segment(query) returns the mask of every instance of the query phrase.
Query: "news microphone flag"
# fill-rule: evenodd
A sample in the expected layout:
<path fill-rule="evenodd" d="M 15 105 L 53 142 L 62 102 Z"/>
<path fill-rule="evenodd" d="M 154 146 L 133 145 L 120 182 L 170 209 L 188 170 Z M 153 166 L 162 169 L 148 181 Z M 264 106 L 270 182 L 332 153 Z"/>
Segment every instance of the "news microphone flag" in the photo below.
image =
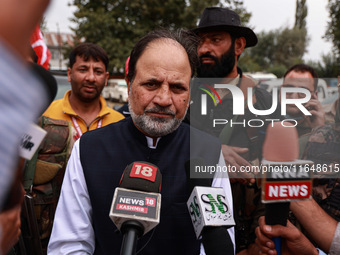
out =
<path fill-rule="evenodd" d="M 203 245 L 204 249 L 206 255 L 217 255 L 234 254 L 234 245 L 228 230 L 229 225 L 203 226 L 203 230 L 197 230 L 197 225 L 195 229 L 195 227 L 198 223 L 203 221 L 202 206 L 200 210 L 197 199 L 197 191 L 196 193 L 196 197 L 191 199 L 190 206 L 188 207 L 194 227 L 196 237 L 200 239 Z M 188 181 L 188 190 L 194 191 L 195 187 L 199 187 L 204 188 L 211 189 L 213 175 L 209 178 L 190 178 L 190 173 L 194 171 L 196 166 L 205 166 L 205 160 L 199 157 L 197 158 L 192 158 L 185 163 L 186 174 Z M 228 203 L 224 203 L 227 205 L 229 213 L 232 213 Z M 219 201 L 218 200 L 216 195 L 215 201 Z M 201 219 L 197 221 L 200 216 Z M 201 233 L 196 233 L 197 231 Z M 221 192 L 224 193 L 224 190 Z M 214 198 L 213 196 L 210 197 Z"/>
<path fill-rule="evenodd" d="M 201 237 L 202 232 L 205 227 L 227 226 L 230 227 L 235 225 L 232 211 L 230 209 L 229 203 L 223 188 L 211 187 L 204 187 L 196 186 L 193 190 L 188 200 L 187 205 L 192 221 L 194 228 L 195 233 L 197 238 Z"/>
<path fill-rule="evenodd" d="M 113 198 L 109 215 L 111 219 L 120 231 L 125 222 L 133 220 L 139 222 L 143 227 L 142 235 L 146 234 L 158 224 L 159 224 L 160 218 L 161 194 L 159 194 L 161 186 L 161 174 L 157 166 L 150 163 L 144 162 L 134 162 L 126 167 L 121 178 L 120 187 L 116 188 Z"/>
<path fill-rule="evenodd" d="M 160 215 L 161 195 L 158 193 L 152 193 L 139 191 L 135 191 L 127 189 L 121 188 L 116 188 L 113 199 L 110 212 L 110 217 L 119 230 L 121 228 L 122 224 L 127 221 L 132 219 L 137 221 L 141 223 L 144 228 L 144 232 L 141 234 L 145 234 L 155 227 L 159 223 L 160 219 Z"/>
<path fill-rule="evenodd" d="M 162 178 L 160 170 L 157 166 L 147 162 L 141 161 L 137 161 L 128 165 L 125 169 L 121 178 L 119 186 L 123 188 L 142 191 L 149 192 L 154 192 L 159 193 L 161 189 L 161 184 Z"/>
<path fill-rule="evenodd" d="M 310 199 L 312 186 L 310 173 L 306 167 L 311 165 L 314 162 L 298 160 L 299 150 L 298 134 L 296 129 L 292 124 L 286 123 L 286 126 L 281 126 L 279 122 L 273 122 L 272 126 L 268 125 L 263 148 L 263 156 L 262 167 L 267 170 L 265 178 L 262 183 L 262 202 L 266 203 L 265 210 L 265 218 L 266 224 L 271 225 L 279 224 L 285 226 L 288 218 L 290 201 L 305 199 Z M 281 255 L 281 237 L 275 237 L 273 239 L 277 253 Z"/>
<path fill-rule="evenodd" d="M 278 122 L 274 122 L 272 126 L 268 126 L 265 141 L 263 147 L 263 152 L 262 169 L 265 177 L 262 183 L 262 203 L 269 203 L 288 202 L 297 200 L 310 199 L 312 187 L 311 174 L 310 169 L 314 162 L 307 160 L 298 160 L 299 148 L 298 137 L 296 128 L 292 124 L 286 127 L 281 126 Z"/>

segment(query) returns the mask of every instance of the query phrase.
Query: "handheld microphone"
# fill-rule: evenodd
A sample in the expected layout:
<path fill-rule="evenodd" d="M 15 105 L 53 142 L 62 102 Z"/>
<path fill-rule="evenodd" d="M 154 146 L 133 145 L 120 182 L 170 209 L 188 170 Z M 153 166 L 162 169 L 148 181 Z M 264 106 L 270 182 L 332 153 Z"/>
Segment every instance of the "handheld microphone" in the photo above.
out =
<path fill-rule="evenodd" d="M 120 187 L 116 188 L 113 199 L 109 215 L 111 219 L 123 235 L 123 241 L 121 249 L 121 255 L 127 255 L 136 254 L 136 247 L 137 239 L 151 230 L 159 223 L 160 217 L 161 194 L 159 194 L 161 187 L 161 179 L 162 177 L 159 168 L 153 164 L 141 161 L 137 161 L 130 164 L 126 167 L 120 181 Z"/>
<path fill-rule="evenodd" d="M 47 133 L 48 132 L 37 125 L 32 123 L 31 123 L 25 133 L 22 135 L 19 146 L 19 155 L 23 158 L 29 160 L 31 160 L 33 156 L 36 152 Z"/>
<path fill-rule="evenodd" d="M 266 136 L 263 147 L 263 152 L 262 169 L 266 176 L 262 183 L 262 202 L 265 203 L 265 216 L 266 224 L 271 225 L 279 224 L 285 226 L 287 222 L 289 210 L 290 201 L 305 199 L 311 199 L 311 177 L 307 167 L 313 164 L 313 162 L 304 160 L 298 160 L 299 150 L 298 134 L 296 129 L 293 124 L 287 123 L 283 127 L 280 122 L 273 122 L 273 126 L 269 125 L 267 129 Z M 273 238 L 278 254 L 281 254 L 281 237 Z"/>
<path fill-rule="evenodd" d="M 193 223 L 195 234 L 198 239 L 202 236 L 202 242 L 206 255 L 234 254 L 234 249 L 232 241 L 228 232 L 228 228 L 235 225 L 234 219 L 223 188 L 211 187 L 211 181 L 207 179 L 190 179 L 189 170 L 195 168 L 195 166 L 205 166 L 204 159 L 198 158 L 189 161 L 185 163 L 186 172 L 189 182 L 188 184 L 189 188 L 193 190 L 187 202 L 187 206 Z"/>
<path fill-rule="evenodd" d="M 28 128 L 25 132 L 21 137 L 19 147 L 19 155 L 21 158 L 19 162 L 15 179 L 8 194 L 4 204 L 3 210 L 8 210 L 21 203 L 23 198 L 24 193 L 25 193 L 22 185 L 23 173 L 23 167 L 25 163 L 24 159 L 31 160 L 33 156 L 39 148 L 40 145 L 47 133 L 44 129 L 35 124 L 31 123 Z"/>

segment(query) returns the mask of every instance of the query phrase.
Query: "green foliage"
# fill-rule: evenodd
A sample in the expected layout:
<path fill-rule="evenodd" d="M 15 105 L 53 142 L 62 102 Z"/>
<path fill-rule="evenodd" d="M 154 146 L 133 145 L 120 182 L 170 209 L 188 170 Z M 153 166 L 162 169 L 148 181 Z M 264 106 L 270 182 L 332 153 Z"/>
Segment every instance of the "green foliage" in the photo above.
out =
<path fill-rule="evenodd" d="M 296 8 L 295 19 L 295 23 L 294 27 L 300 29 L 306 29 L 306 16 L 307 18 L 308 10 L 306 4 L 306 0 L 296 0 Z"/>
<path fill-rule="evenodd" d="M 322 61 L 318 62 L 309 62 L 308 64 L 315 68 L 316 72 L 317 72 L 319 77 L 326 77 L 324 78 L 337 77 L 340 73 L 340 63 L 338 58 L 336 58 L 336 56 L 330 53 L 331 54 L 323 55 L 322 56 Z"/>
<path fill-rule="evenodd" d="M 86 41 L 96 43 L 103 47 L 108 53 L 110 60 L 110 64 L 109 71 L 115 73 L 123 71 L 125 61 L 136 41 L 146 33 L 158 27 L 167 27 L 171 29 L 181 27 L 190 29 L 195 27 L 204 8 L 210 6 L 215 6 L 228 7 L 240 14 L 243 26 L 252 26 L 248 24 L 251 14 L 246 11 L 242 0 L 166 0 L 162 1 L 156 0 L 141 0 L 137 1 L 127 0 L 104 1 L 92 0 L 73 0 L 71 4 L 77 7 L 72 20 L 76 25 L 74 31 L 78 39 L 81 38 Z M 276 75 L 281 76 L 282 70 L 296 63 L 302 62 L 302 58 L 305 52 L 308 38 L 305 26 L 305 20 L 307 13 L 307 8 L 305 4 L 306 0 L 297 0 L 296 18 L 295 27 L 291 29 L 287 28 L 283 28 L 266 32 L 262 32 L 258 34 L 259 41 L 257 46 L 246 50 L 240 59 L 239 66 L 245 71 L 268 71 L 272 70 Z"/>
<path fill-rule="evenodd" d="M 280 78 L 288 68 L 295 64 L 303 62 L 302 59 L 307 47 L 309 38 L 307 34 L 306 23 L 307 11 L 306 0 L 296 0 L 295 26 L 291 29 L 287 27 L 277 29 L 266 32 L 261 32 L 257 34 L 258 38 L 258 44 L 254 47 L 246 50 L 239 62 L 239 66 L 246 71 L 253 71 L 251 72 L 262 71 L 271 72 Z"/>
<path fill-rule="evenodd" d="M 251 14 L 246 11 L 241 0 L 208 0 L 204 1 L 198 0 L 138 0 L 140 1 L 128 0 L 101 1 L 95 0 L 73 0 L 71 4 L 78 8 L 74 13 L 74 18 L 70 19 L 76 24 L 74 31 L 78 38 L 83 38 L 88 42 L 96 43 L 105 49 L 109 55 L 110 61 L 109 72 L 116 72 L 123 68 L 127 57 L 137 40 L 150 31 L 158 27 L 166 27 L 172 29 L 181 27 L 190 29 L 195 27 L 199 18 L 205 7 L 212 6 L 220 6 L 229 7 L 239 13 L 244 24 L 249 21 Z"/>
<path fill-rule="evenodd" d="M 47 29 L 46 26 L 47 26 L 45 17 L 42 17 L 42 18 L 39 23 L 40 29 L 43 34 Z"/>
<path fill-rule="evenodd" d="M 286 72 L 288 68 L 286 66 L 280 65 L 275 65 L 273 66 L 268 68 L 267 71 L 267 72 L 275 74 L 278 78 L 282 78 L 285 73 Z"/>
<path fill-rule="evenodd" d="M 275 62 L 282 65 L 286 66 L 287 68 L 302 61 L 302 58 L 306 50 L 306 39 L 307 33 L 306 29 L 299 29 L 295 28 L 291 29 L 286 28 L 278 35 L 277 40 L 275 58 Z"/>
<path fill-rule="evenodd" d="M 272 30 L 274 31 L 269 31 L 268 33 L 264 32 L 257 34 L 258 38 L 258 44 L 254 47 L 249 49 L 249 54 L 254 61 L 258 64 L 261 69 L 255 71 L 260 71 L 268 69 L 270 66 L 274 64 L 275 59 L 276 45 L 277 37 L 280 32 L 278 31 Z"/>
<path fill-rule="evenodd" d="M 302 29 L 294 28 L 290 29 L 287 27 L 257 34 L 258 38 L 258 44 L 254 47 L 245 50 L 244 55 L 240 58 L 239 65 L 246 71 L 265 71 L 272 72 L 280 77 L 283 69 L 287 69 L 292 65 L 303 62 L 302 58 L 306 50 L 307 45 L 306 38 L 308 39 L 306 29 Z"/>
<path fill-rule="evenodd" d="M 245 50 L 242 54 L 242 55 L 238 62 L 238 66 L 241 68 L 243 72 L 254 72 L 263 71 L 264 69 L 256 62 L 254 58 L 250 55 L 248 50 Z"/>
<path fill-rule="evenodd" d="M 327 5 L 329 12 L 329 19 L 326 32 L 325 34 L 325 38 L 333 43 L 334 52 L 337 58 L 340 58 L 340 5 L 338 0 L 328 0 L 328 7 Z"/>

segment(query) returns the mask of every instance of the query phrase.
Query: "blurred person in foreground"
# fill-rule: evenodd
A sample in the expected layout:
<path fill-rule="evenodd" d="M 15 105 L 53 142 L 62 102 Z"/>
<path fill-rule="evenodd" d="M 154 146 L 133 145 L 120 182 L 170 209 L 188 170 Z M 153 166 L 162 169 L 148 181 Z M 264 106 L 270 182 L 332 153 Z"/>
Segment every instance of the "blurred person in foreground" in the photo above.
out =
<path fill-rule="evenodd" d="M 46 254 L 49 234 L 52 228 L 53 217 L 55 209 L 63 175 L 66 165 L 66 160 L 68 159 L 74 141 L 73 137 L 75 133 L 71 133 L 72 128 L 69 122 L 62 120 L 56 120 L 42 116 L 37 120 L 37 125 L 47 131 L 47 133 L 37 150 L 30 160 L 26 160 L 23 167 L 20 167 L 20 173 L 23 172 L 23 176 L 18 177 L 18 183 L 22 186 L 26 194 L 22 207 L 21 220 L 21 235 L 17 244 L 11 250 L 7 255 L 36 254 Z M 31 63 L 40 76 L 49 87 L 55 87 L 55 93 L 57 90 L 57 84 L 55 79 L 50 72 L 46 70 L 43 66 L 37 64 L 38 58 L 34 49 L 31 47 L 31 54 L 27 56 L 26 60 Z M 15 190 L 10 194 L 16 194 Z M 54 100 L 54 97 L 49 100 Z M 69 149 L 64 147 L 71 147 Z"/>
<path fill-rule="evenodd" d="M 75 143 L 66 171 L 48 250 L 48 254 L 120 254 L 122 236 L 116 233 L 117 229 L 109 217 L 110 208 L 114 191 L 118 185 L 125 167 L 136 160 L 149 162 L 158 166 L 162 175 L 162 200 L 160 222 L 154 229 L 138 240 L 137 249 L 142 254 L 200 254 L 200 242 L 196 238 L 186 204 L 190 194 L 184 163 L 193 158 L 201 157 L 208 164 L 225 167 L 220 144 L 218 140 L 182 122 L 190 103 L 190 84 L 197 62 L 196 44 L 197 46 L 197 37 L 185 30 L 157 30 L 151 32 L 139 40 L 133 49 L 130 56 L 128 79 L 129 99 L 129 106 L 131 117 L 85 134 Z M 221 173 L 212 180 L 212 186 L 225 188 L 228 202 L 232 203 L 230 185 L 227 173 Z M 229 228 L 225 241 L 234 243 L 233 228 Z M 194 153 L 190 153 L 191 143 L 195 144 Z"/>
<path fill-rule="evenodd" d="M 107 85 L 109 74 L 107 71 L 109 60 L 105 51 L 98 45 L 91 43 L 83 43 L 76 46 L 71 52 L 69 56 L 69 65 L 67 73 L 69 82 L 71 83 L 71 89 L 65 93 L 64 98 L 54 101 L 42 115 L 55 119 L 67 120 L 71 122 L 77 133 L 76 140 L 84 133 L 120 120 L 125 117 L 116 111 L 107 106 L 105 99 L 101 95 L 103 88 Z"/>
<path fill-rule="evenodd" d="M 17 167 L 19 158 L 18 151 L 21 136 L 26 130 L 31 121 L 35 121 L 48 101 L 49 89 L 44 87 L 44 85 L 26 63 L 25 58 L 30 53 L 29 41 L 31 34 L 41 18 L 50 1 L 46 0 L 30 0 L 24 1 L 2 0 L 0 2 L 0 105 L 1 110 L 0 131 L 1 140 L 0 151 L 0 211 L 4 206 L 5 201 L 8 194 L 9 188 L 12 184 Z M 4 212 L 0 218 L 0 254 L 5 254 L 8 250 L 18 239 L 20 232 L 20 207 L 21 199 L 15 207 Z"/>
<path fill-rule="evenodd" d="M 235 12 L 226 8 L 214 7 L 209 7 L 204 10 L 197 28 L 193 29 L 201 39 L 197 50 L 200 61 L 197 72 L 198 80 L 208 84 L 210 78 L 212 88 L 215 83 L 232 85 L 240 89 L 245 99 L 233 97 L 228 88 L 214 88 L 219 97 L 215 97 L 217 103 L 214 107 L 212 100 L 207 100 L 210 107 L 206 116 L 201 116 L 201 93 L 193 92 L 190 110 L 190 124 L 195 127 L 220 138 L 222 145 L 223 154 L 226 164 L 235 168 L 236 172 L 229 172 L 232 184 L 234 207 L 234 215 L 236 223 L 236 252 L 242 254 L 249 252 L 257 253 L 254 232 L 257 223 L 258 217 L 264 213 L 264 207 L 261 203 L 260 198 L 261 193 L 253 174 L 239 171 L 243 167 L 252 167 L 252 165 L 258 165 L 262 157 L 261 150 L 266 127 L 269 123 L 264 119 L 281 119 L 278 110 L 268 116 L 257 116 L 250 111 L 246 103 L 247 89 L 252 89 L 252 103 L 255 109 L 266 110 L 272 106 L 272 97 L 268 92 L 258 86 L 259 82 L 243 74 L 241 69 L 237 66 L 240 56 L 247 47 L 254 47 L 257 43 L 257 36 L 250 28 L 241 26 L 240 16 Z M 244 109 L 244 115 L 233 115 L 233 100 L 240 100 Z M 253 119 L 259 119 L 263 120 L 263 126 L 251 126 L 246 123 Z M 225 119 L 229 122 L 224 125 L 211 126 L 214 119 Z M 193 88 L 200 92 L 195 83 Z M 230 125 L 231 122 L 239 124 Z"/>

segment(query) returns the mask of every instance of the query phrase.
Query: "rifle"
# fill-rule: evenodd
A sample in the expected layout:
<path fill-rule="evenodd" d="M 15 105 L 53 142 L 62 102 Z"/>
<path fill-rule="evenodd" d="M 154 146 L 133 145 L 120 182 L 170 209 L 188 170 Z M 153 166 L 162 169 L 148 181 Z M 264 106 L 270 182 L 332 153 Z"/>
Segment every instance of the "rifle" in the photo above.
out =
<path fill-rule="evenodd" d="M 22 208 L 22 236 L 24 241 L 27 254 L 43 255 L 43 253 L 40 239 L 39 230 L 38 224 L 35 212 L 34 205 L 33 197 L 29 194 L 25 194 L 24 202 Z"/>

